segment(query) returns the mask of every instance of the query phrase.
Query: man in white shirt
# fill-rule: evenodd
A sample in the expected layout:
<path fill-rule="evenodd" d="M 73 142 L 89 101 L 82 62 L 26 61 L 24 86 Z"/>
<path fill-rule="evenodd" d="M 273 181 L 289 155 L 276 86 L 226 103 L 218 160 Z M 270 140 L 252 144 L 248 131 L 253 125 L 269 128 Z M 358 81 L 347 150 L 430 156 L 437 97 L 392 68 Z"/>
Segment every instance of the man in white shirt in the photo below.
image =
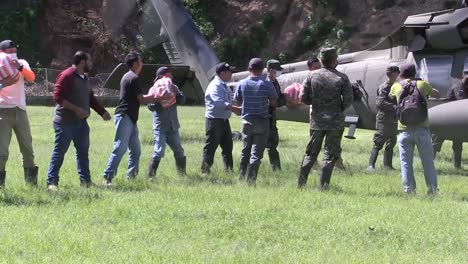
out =
<path fill-rule="evenodd" d="M 31 82 L 34 81 L 35 77 L 28 64 L 25 60 L 17 58 L 17 46 L 12 40 L 5 40 L 0 43 L 0 51 L 8 54 L 13 59 L 14 65 L 20 73 L 16 82 L 12 81 L 1 83 L 0 96 L 0 185 L 0 189 L 4 188 L 6 173 L 5 169 L 9 154 L 9 146 L 12 135 L 12 131 L 14 131 L 22 154 L 25 179 L 26 183 L 32 185 L 37 185 L 38 168 L 35 164 L 32 143 L 32 138 L 26 108 L 26 100 L 24 86 L 24 80 Z"/>

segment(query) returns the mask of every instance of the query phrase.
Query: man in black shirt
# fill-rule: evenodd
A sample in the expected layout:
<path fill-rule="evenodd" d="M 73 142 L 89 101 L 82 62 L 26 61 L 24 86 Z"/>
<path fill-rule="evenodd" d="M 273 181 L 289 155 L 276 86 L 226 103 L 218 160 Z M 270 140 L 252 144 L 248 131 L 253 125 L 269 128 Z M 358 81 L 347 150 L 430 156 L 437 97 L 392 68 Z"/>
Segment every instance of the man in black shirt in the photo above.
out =
<path fill-rule="evenodd" d="M 138 75 L 142 68 L 143 64 L 142 57 L 139 53 L 131 52 L 126 57 L 126 63 L 130 70 L 122 77 L 120 85 L 120 98 L 119 103 L 115 111 L 114 119 L 116 131 L 113 150 L 109 158 L 108 164 L 104 172 L 104 186 L 112 186 L 112 180 L 116 175 L 119 164 L 124 154 L 129 148 L 129 157 L 127 175 L 127 179 L 134 178 L 138 173 L 141 150 L 139 138 L 139 133 L 137 124 L 140 104 L 155 103 L 168 97 L 165 95 L 155 100 L 152 96 L 145 96 L 139 84 L 139 79 Z"/>

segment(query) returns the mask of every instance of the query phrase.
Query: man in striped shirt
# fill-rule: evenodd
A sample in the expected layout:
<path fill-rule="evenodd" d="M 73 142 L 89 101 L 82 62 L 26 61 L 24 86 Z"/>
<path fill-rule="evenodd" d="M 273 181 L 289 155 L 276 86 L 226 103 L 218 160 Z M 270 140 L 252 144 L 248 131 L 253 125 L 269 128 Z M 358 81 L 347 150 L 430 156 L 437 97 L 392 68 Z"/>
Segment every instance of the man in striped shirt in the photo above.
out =
<path fill-rule="evenodd" d="M 247 182 L 250 184 L 255 184 L 259 167 L 263 156 L 269 134 L 270 120 L 271 115 L 269 111 L 269 106 L 276 107 L 277 95 L 271 83 L 262 79 L 262 75 L 264 67 L 262 60 L 258 58 L 252 58 L 249 63 L 249 68 L 250 76 L 240 82 L 235 94 L 235 99 L 242 109 L 241 115 L 242 119 L 242 134 L 243 148 L 241 152 L 239 175 L 242 181 L 247 175 Z"/>

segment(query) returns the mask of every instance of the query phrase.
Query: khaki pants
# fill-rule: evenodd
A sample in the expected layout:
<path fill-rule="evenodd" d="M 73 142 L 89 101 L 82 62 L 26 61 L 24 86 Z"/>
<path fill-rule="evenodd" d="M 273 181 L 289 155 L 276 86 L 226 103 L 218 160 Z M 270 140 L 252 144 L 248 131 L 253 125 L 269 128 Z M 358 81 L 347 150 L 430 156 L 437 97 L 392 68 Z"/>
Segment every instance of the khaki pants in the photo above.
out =
<path fill-rule="evenodd" d="M 1 109 L 0 107 L 0 171 L 4 171 L 5 169 L 9 154 L 9 147 L 12 135 L 12 131 L 14 131 L 23 157 L 23 167 L 28 168 L 35 167 L 31 133 L 28 117 L 26 111 L 19 108 L 13 108 Z"/>

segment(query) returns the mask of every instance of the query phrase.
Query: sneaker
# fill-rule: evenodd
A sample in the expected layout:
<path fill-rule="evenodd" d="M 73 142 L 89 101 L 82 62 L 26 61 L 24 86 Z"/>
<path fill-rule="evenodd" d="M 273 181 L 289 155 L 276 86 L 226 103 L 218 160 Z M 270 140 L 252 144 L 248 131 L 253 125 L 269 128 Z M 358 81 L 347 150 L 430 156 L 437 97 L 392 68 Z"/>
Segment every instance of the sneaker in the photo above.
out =
<path fill-rule="evenodd" d="M 58 186 L 54 184 L 50 184 L 47 186 L 47 190 L 50 192 L 57 192 L 58 190 Z"/>
<path fill-rule="evenodd" d="M 374 172 L 375 170 L 376 169 L 372 166 L 370 166 L 367 168 L 367 172 Z"/>
<path fill-rule="evenodd" d="M 104 179 L 103 184 L 104 187 L 112 187 L 112 180 L 108 179 Z"/>

